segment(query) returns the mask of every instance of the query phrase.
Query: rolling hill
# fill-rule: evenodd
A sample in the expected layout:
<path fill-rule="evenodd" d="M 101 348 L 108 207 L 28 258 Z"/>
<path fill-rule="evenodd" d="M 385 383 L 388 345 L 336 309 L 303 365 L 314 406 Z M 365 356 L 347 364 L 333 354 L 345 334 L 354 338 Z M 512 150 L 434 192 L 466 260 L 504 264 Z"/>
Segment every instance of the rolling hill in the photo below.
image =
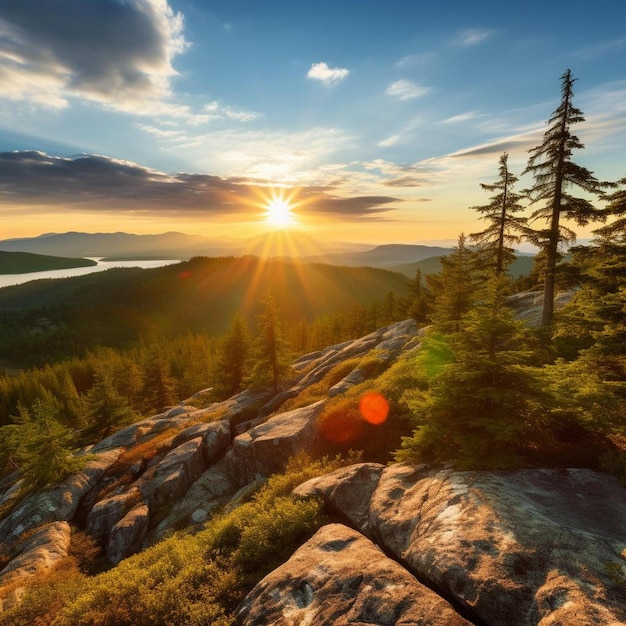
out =
<path fill-rule="evenodd" d="M 12 252 L 0 251 L 0 274 L 16 274 L 82 267 L 95 266 L 96 262 L 90 259 L 61 257 L 44 255 L 21 252 Z"/>

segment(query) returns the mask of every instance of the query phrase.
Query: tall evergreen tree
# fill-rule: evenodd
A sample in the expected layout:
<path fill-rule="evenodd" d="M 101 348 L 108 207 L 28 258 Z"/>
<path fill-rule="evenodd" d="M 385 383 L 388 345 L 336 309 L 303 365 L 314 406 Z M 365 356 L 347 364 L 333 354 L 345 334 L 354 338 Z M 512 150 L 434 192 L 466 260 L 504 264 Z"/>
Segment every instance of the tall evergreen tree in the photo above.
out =
<path fill-rule="evenodd" d="M 112 375 L 105 367 L 95 371 L 95 379 L 94 384 L 84 398 L 84 419 L 88 426 L 86 434 L 88 438 L 106 437 L 122 426 L 132 423 L 137 418 L 137 414 L 132 410 L 127 401 L 117 390 L 114 384 Z"/>
<path fill-rule="evenodd" d="M 516 215 L 525 209 L 521 203 L 522 194 L 514 192 L 514 187 L 518 180 L 508 168 L 508 155 L 505 151 L 500 157 L 499 180 L 491 184 L 479 183 L 486 192 L 495 193 L 490 199 L 490 204 L 470 207 L 482 214 L 481 218 L 489 222 L 488 227 L 481 232 L 470 234 L 470 238 L 481 246 L 482 265 L 493 269 L 496 277 L 501 275 L 515 258 L 515 251 L 511 246 L 521 241 L 520 233 L 525 230 L 527 218 Z"/>
<path fill-rule="evenodd" d="M 469 248 L 466 243 L 466 237 L 462 232 L 452 253 L 441 258 L 442 270 L 439 274 L 428 276 L 427 280 L 434 299 L 433 304 L 432 320 L 439 326 L 441 330 L 457 332 L 461 331 L 461 320 L 471 308 L 478 296 L 477 291 L 480 281 L 477 271 L 476 260 L 476 253 Z"/>
<path fill-rule="evenodd" d="M 417 322 L 418 325 L 422 325 L 427 322 L 430 309 L 430 293 L 424 284 L 422 273 L 418 267 L 414 279 L 408 283 L 409 293 L 407 297 L 401 299 L 400 305 L 404 308 L 404 312 Z"/>
<path fill-rule="evenodd" d="M 263 301 L 263 309 L 257 320 L 258 335 L 252 345 L 253 365 L 250 377 L 251 384 L 256 387 L 272 386 L 274 393 L 278 391 L 287 374 L 289 368 L 288 355 L 288 345 L 284 338 L 280 316 L 280 312 L 270 292 L 268 292 Z"/>
<path fill-rule="evenodd" d="M 251 339 L 246 323 L 238 312 L 234 317 L 229 331 L 220 344 L 216 359 L 215 374 L 215 390 L 219 397 L 228 397 L 241 391 L 250 366 L 250 357 Z"/>
<path fill-rule="evenodd" d="M 561 102 L 548 121 L 548 126 L 542 143 L 530 151 L 531 155 L 524 173 L 531 173 L 536 181 L 529 191 L 531 203 L 544 203 L 531 214 L 532 220 L 545 220 L 547 228 L 532 231 L 531 240 L 545 252 L 546 263 L 542 325 L 551 325 L 554 309 L 555 275 L 560 243 L 575 241 L 575 233 L 561 224 L 561 218 L 575 221 L 579 226 L 585 226 L 592 220 L 603 219 L 604 215 L 592 205 L 588 199 L 571 196 L 567 189 L 574 185 L 589 193 L 600 194 L 602 185 L 589 170 L 571 161 L 573 151 L 585 147 L 577 137 L 571 133 L 570 127 L 585 120 L 581 110 L 573 106 L 573 85 L 575 81 L 569 69 L 562 75 Z"/>

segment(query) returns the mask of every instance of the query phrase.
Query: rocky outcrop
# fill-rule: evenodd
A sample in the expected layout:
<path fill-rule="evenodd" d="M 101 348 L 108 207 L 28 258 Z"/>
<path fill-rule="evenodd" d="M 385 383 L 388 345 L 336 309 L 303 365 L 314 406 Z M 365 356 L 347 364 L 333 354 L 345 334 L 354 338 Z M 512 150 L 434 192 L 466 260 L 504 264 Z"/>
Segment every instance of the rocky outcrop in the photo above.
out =
<path fill-rule="evenodd" d="M 149 514 L 149 507 L 145 504 L 141 504 L 128 512 L 111 530 L 106 550 L 106 555 L 111 564 L 117 564 L 124 558 L 139 551 L 148 532 Z"/>
<path fill-rule="evenodd" d="M 474 472 L 433 471 L 427 467 L 401 464 L 385 468 L 368 464 L 307 482 L 296 490 L 301 495 L 321 495 L 333 513 L 353 524 L 411 572 L 461 609 L 476 623 L 503 626 L 565 624 L 613 624 L 626 623 L 626 490 L 611 477 L 583 469 Z M 367 477 L 376 485 L 372 490 Z"/>
<path fill-rule="evenodd" d="M 385 555 L 370 541 L 358 532 L 339 524 L 331 524 L 322 528 L 283 565 L 263 579 L 246 598 L 237 613 L 236 624 L 251 626 L 294 626 L 305 624 L 320 626 L 338 626 L 354 624 L 374 624 L 382 626 L 401 624 L 420 624 L 432 626 L 461 626 L 470 624 L 437 594 L 420 583 L 407 570 Z"/>

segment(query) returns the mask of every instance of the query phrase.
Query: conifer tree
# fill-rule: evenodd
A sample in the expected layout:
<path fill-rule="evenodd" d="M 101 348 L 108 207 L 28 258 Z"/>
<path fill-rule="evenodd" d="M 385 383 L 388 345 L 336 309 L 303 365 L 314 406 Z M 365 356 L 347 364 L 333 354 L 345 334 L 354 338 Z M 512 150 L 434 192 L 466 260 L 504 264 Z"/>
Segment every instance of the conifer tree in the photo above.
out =
<path fill-rule="evenodd" d="M 284 338 L 280 316 L 280 312 L 270 292 L 264 297 L 262 311 L 257 320 L 258 335 L 252 344 L 253 366 L 250 376 L 250 380 L 253 386 L 258 387 L 271 386 L 274 392 L 278 391 L 287 374 L 289 367 L 288 356 L 288 345 Z"/>
<path fill-rule="evenodd" d="M 511 245 L 521 242 L 521 234 L 525 229 L 527 218 L 515 214 L 525 210 L 520 202 L 523 195 L 514 191 L 514 187 L 518 180 L 508 168 L 508 155 L 505 151 L 500 157 L 499 180 L 491 184 L 480 183 L 481 188 L 488 192 L 495 193 L 490 199 L 490 204 L 470 207 L 482 214 L 482 218 L 489 222 L 488 227 L 481 232 L 470 234 L 470 238 L 480 246 L 481 265 L 493 269 L 496 277 L 501 275 L 515 258 L 515 252 Z"/>
<path fill-rule="evenodd" d="M 171 372 L 171 366 L 167 358 L 165 351 L 162 346 L 155 343 L 149 346 L 145 359 L 144 368 L 144 388 L 143 393 L 146 409 L 159 411 L 175 402 L 176 394 L 176 383 Z"/>
<path fill-rule="evenodd" d="M 136 413 L 132 410 L 127 401 L 116 389 L 111 374 L 108 370 L 101 368 L 95 372 L 95 379 L 94 384 L 87 394 L 84 400 L 84 418 L 88 426 L 87 437 L 105 437 L 113 433 L 116 429 L 133 422 L 137 417 Z"/>
<path fill-rule="evenodd" d="M 9 427 L 15 432 L 12 441 L 14 447 L 13 458 L 19 467 L 23 482 L 22 490 L 27 491 L 40 489 L 60 481 L 82 468 L 88 457 L 76 457 L 73 452 L 76 445 L 75 432 L 58 422 L 58 409 L 55 403 L 48 400 L 36 400 L 29 409 L 21 407 L 17 425 Z"/>
<path fill-rule="evenodd" d="M 242 391 L 248 372 L 250 364 L 250 357 L 251 339 L 246 323 L 238 312 L 234 317 L 229 331 L 220 344 L 216 358 L 215 375 L 215 390 L 219 397 L 227 398 L 236 393 Z"/>
<path fill-rule="evenodd" d="M 543 203 L 531 215 L 531 220 L 542 220 L 546 222 L 546 228 L 534 230 L 529 238 L 545 252 L 546 262 L 542 324 L 546 326 L 552 324 L 555 292 L 555 274 L 559 251 L 559 243 L 575 241 L 575 232 L 561 224 L 561 218 L 575 221 L 579 226 L 585 226 L 592 220 L 603 219 L 603 214 L 593 206 L 589 200 L 571 195 L 567 189 L 574 185 L 589 193 L 600 194 L 602 185 L 589 170 L 571 161 L 573 151 L 585 147 L 570 130 L 573 125 L 585 121 L 581 110 L 573 106 L 573 85 L 575 80 L 569 69 L 562 75 L 561 102 L 548 121 L 548 126 L 542 143 L 530 151 L 531 156 L 524 172 L 534 175 L 535 182 L 529 193 L 532 204 Z"/>
<path fill-rule="evenodd" d="M 461 321 L 464 316 L 471 308 L 478 296 L 477 291 L 479 284 L 479 278 L 476 265 L 476 254 L 466 244 L 466 237 L 462 232 L 452 253 L 441 258 L 442 270 L 439 274 L 426 277 L 433 295 L 433 312 L 431 317 L 441 330 L 457 332 L 461 331 Z"/>
<path fill-rule="evenodd" d="M 430 308 L 429 303 L 429 290 L 425 287 L 421 271 L 418 267 L 416 271 L 415 278 L 408 283 L 409 292 L 409 296 L 401 300 L 401 304 L 404 308 L 405 313 L 415 320 L 418 325 L 424 325 L 427 321 Z"/>

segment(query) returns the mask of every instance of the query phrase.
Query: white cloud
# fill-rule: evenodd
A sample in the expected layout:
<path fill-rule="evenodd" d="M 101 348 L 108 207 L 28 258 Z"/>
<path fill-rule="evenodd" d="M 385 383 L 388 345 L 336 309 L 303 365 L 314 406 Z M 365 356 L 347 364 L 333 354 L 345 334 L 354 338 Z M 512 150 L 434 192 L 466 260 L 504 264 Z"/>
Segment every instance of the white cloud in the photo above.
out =
<path fill-rule="evenodd" d="M 450 117 L 441 121 L 442 124 L 455 124 L 465 122 L 479 117 L 483 117 L 483 114 L 473 111 L 461 114 Z"/>
<path fill-rule="evenodd" d="M 401 140 L 402 136 L 399 134 L 394 134 L 381 141 L 376 144 L 380 147 L 390 147 L 395 145 Z"/>
<path fill-rule="evenodd" d="M 492 35 L 492 31 L 476 29 L 468 29 L 459 34 L 459 35 L 453 42 L 453 44 L 464 47 L 473 46 L 480 44 Z"/>
<path fill-rule="evenodd" d="M 172 9 L 166 0 L 131 0 L 95 3 L 82 0 L 64 0 L 62 9 L 47 0 L 30 0 L 26 2 L 0 3 L 0 96 L 17 101 L 25 101 L 48 108 L 65 108 L 72 97 L 98 102 L 110 108 L 127 112 L 181 116 L 190 115 L 190 110 L 167 101 L 171 94 L 170 81 L 177 73 L 172 64 L 173 59 L 188 46 L 183 33 L 183 16 Z"/>
<path fill-rule="evenodd" d="M 229 119 L 242 122 L 248 122 L 256 120 L 260 116 L 256 113 L 251 111 L 242 111 L 234 109 L 228 106 L 221 105 L 219 101 L 213 101 L 203 106 L 203 111 L 208 114 L 211 119 Z"/>
<path fill-rule="evenodd" d="M 418 85 L 406 80 L 397 80 L 390 84 L 386 90 L 386 94 L 401 100 L 407 100 L 422 97 L 430 92 L 430 88 Z"/>
<path fill-rule="evenodd" d="M 349 74 L 349 70 L 344 68 L 330 68 L 324 61 L 319 63 L 314 63 L 309 70 L 307 74 L 307 77 L 314 80 L 318 80 L 329 86 L 335 85 L 345 79 Z"/>

